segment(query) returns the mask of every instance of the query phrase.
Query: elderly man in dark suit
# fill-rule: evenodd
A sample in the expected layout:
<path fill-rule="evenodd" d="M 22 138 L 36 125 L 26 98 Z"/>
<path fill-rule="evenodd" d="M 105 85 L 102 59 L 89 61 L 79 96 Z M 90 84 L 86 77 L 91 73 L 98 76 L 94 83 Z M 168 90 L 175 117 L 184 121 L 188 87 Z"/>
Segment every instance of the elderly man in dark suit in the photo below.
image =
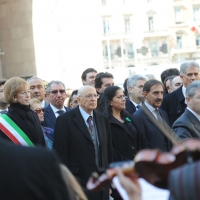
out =
<path fill-rule="evenodd" d="M 186 98 L 188 106 L 183 114 L 174 122 L 173 127 L 173 128 L 175 132 L 181 139 L 196 138 L 200 138 L 200 81 L 193 81 L 186 89 Z"/>
<path fill-rule="evenodd" d="M 197 62 L 193 61 L 187 61 L 183 63 L 182 63 L 180 67 L 180 76 L 183 82 L 183 86 L 179 88 L 175 91 L 165 96 L 161 105 L 160 108 L 167 112 L 169 118 L 170 124 L 171 127 L 175 121 L 184 113 L 186 106 L 187 108 L 185 97 L 186 97 L 185 94 L 186 88 L 189 84 L 195 80 L 198 80 L 199 76 L 199 65 Z"/>
<path fill-rule="evenodd" d="M 70 108 L 65 107 L 64 104 L 66 97 L 66 89 L 64 83 L 63 83 L 60 81 L 51 81 L 48 85 L 46 90 L 49 95 L 50 104 L 44 109 L 44 121 L 42 124 L 43 126 L 52 128 L 53 130 L 55 127 L 56 118 L 60 115 L 70 110 Z"/>
<path fill-rule="evenodd" d="M 144 100 L 143 91 L 143 87 L 146 81 L 146 78 L 140 75 L 134 75 L 130 77 L 129 77 L 127 82 L 127 86 L 128 96 L 130 98 L 126 98 L 126 109 L 130 114 L 134 114 L 135 111 L 138 110 L 141 105 L 142 101 Z"/>
<path fill-rule="evenodd" d="M 166 112 L 161 109 L 158 108 L 160 105 L 162 101 L 163 97 L 163 90 L 164 88 L 161 82 L 157 80 L 150 80 L 145 83 L 143 88 L 143 92 L 145 99 L 145 101 L 140 109 L 133 114 L 138 117 L 139 117 L 142 123 L 143 124 L 140 125 L 145 127 L 145 133 L 149 148 L 151 149 L 158 148 L 163 151 L 169 151 L 172 147 L 171 143 L 166 137 L 163 133 L 161 126 L 162 127 L 163 127 L 168 130 L 169 122 Z"/>
<path fill-rule="evenodd" d="M 55 129 L 55 133 L 53 146 L 59 155 L 62 161 L 70 170 L 80 181 L 82 186 L 85 187 L 88 180 L 92 172 L 98 171 L 102 168 L 107 168 L 109 163 L 112 161 L 112 149 L 111 136 L 109 122 L 107 117 L 96 111 L 97 101 L 98 96 L 95 89 L 91 86 L 83 86 L 78 90 L 77 99 L 79 106 L 70 111 L 65 113 L 57 118 Z M 108 188 L 104 188 L 102 191 L 93 193 L 89 192 L 86 193 L 89 200 L 108 200 L 109 198 Z"/>

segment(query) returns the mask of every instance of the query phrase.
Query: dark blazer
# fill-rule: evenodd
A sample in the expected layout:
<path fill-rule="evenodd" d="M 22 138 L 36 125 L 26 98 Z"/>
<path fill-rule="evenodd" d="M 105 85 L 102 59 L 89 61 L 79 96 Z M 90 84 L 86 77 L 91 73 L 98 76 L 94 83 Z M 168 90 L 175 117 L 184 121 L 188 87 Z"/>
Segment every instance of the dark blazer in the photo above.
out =
<path fill-rule="evenodd" d="M 144 130 L 138 117 L 134 116 L 128 116 L 131 121 L 127 121 L 126 118 L 124 123 L 119 122 L 118 120 L 111 115 L 110 114 L 109 119 L 111 130 L 112 138 L 114 162 L 119 161 L 129 160 L 133 160 L 136 154 L 139 150 L 144 148 L 148 148 L 147 140 L 146 139 L 143 134 Z"/>
<path fill-rule="evenodd" d="M 132 116 L 136 110 L 136 109 L 135 105 L 131 102 L 129 98 L 126 98 L 126 111 L 128 111 Z"/>
<path fill-rule="evenodd" d="M 42 129 L 41 124 L 37 115 L 34 111 L 31 110 L 29 106 L 22 105 L 18 103 L 14 103 L 9 105 L 8 111 L 6 115 L 14 122 L 15 122 L 18 127 L 24 132 L 34 145 L 40 145 L 45 146 L 45 142 Z M 12 142 L 8 136 L 2 131 L 0 129 L 0 138 L 2 138 L 11 142 Z"/>
<path fill-rule="evenodd" d="M 0 175 L 1 179 L 0 184 L 0 200 L 36 200 L 34 199 L 42 200 L 64 200 L 69 199 L 68 193 L 62 177 L 60 169 L 58 160 L 55 154 L 51 151 L 41 148 L 36 147 L 36 148 L 18 146 L 11 143 L 0 142 L 0 156 L 1 160 L 0 165 Z"/>
<path fill-rule="evenodd" d="M 184 113 L 185 109 L 187 106 L 185 103 L 185 97 L 183 95 L 182 90 L 182 86 L 175 91 L 171 93 L 164 96 L 162 103 L 160 107 L 163 110 L 168 114 L 170 125 L 172 128 L 173 123 Z"/>
<path fill-rule="evenodd" d="M 95 161 L 95 152 L 94 145 L 91 138 L 89 131 L 81 114 L 79 106 L 61 115 L 57 118 L 54 133 L 54 137 L 53 148 L 56 150 L 62 161 L 69 169 L 78 179 L 83 187 L 85 187 L 88 180 L 91 175 L 91 173 L 97 171 L 97 167 Z M 112 162 L 112 146 L 110 128 L 108 118 L 97 111 L 93 111 L 95 121 L 98 134 L 99 144 L 99 167 L 103 168 L 107 168 L 109 163 Z M 90 200 L 109 200 L 108 188 L 106 191 L 105 189 L 103 194 L 102 192 L 95 193 L 90 192 L 86 193 L 89 199 Z M 104 198 L 102 197 L 104 194 Z"/>
<path fill-rule="evenodd" d="M 44 110 L 44 122 L 42 124 L 43 126 L 48 127 L 53 129 L 55 128 L 56 118 L 56 117 L 50 105 L 48 105 Z M 72 109 L 69 109 L 71 108 L 66 107 L 65 106 L 66 112 Z"/>
<path fill-rule="evenodd" d="M 200 138 L 200 122 L 193 113 L 186 109 L 184 113 L 174 122 L 173 127 L 172 127 L 175 132 L 181 139 L 196 138 Z"/>
<path fill-rule="evenodd" d="M 169 200 L 199 200 L 200 198 L 200 161 L 197 161 L 197 162 L 186 164 L 182 166 L 171 171 L 169 175 L 168 182 L 168 187 L 170 191 L 170 196 Z"/>
<path fill-rule="evenodd" d="M 147 140 L 149 149 L 153 149 L 158 148 L 163 151 L 170 151 L 172 147 L 172 144 L 155 124 L 152 120 L 151 117 L 155 118 L 153 115 L 144 104 L 143 104 L 141 108 L 134 113 L 134 116 L 137 116 L 141 121 L 141 122 L 145 128 L 145 136 Z M 164 125 L 166 129 L 168 128 L 167 125 L 169 125 L 169 121 L 166 112 L 161 109 L 159 109 L 160 114 L 164 122 L 165 122 Z M 146 114 L 143 109 L 144 105 L 149 112 L 149 114 Z"/>

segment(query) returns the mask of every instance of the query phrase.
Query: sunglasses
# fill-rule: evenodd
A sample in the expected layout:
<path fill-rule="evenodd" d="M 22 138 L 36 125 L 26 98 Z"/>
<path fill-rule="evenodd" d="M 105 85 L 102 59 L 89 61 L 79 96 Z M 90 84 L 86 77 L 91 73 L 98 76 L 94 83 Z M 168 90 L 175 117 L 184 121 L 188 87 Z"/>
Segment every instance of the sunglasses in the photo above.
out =
<path fill-rule="evenodd" d="M 37 114 L 41 114 L 39 113 L 44 112 L 44 109 L 42 108 L 38 108 L 35 110 L 33 111 L 36 112 Z"/>
<path fill-rule="evenodd" d="M 54 90 L 50 92 L 53 94 L 57 94 L 59 91 L 62 95 L 63 94 L 67 91 L 63 90 Z"/>

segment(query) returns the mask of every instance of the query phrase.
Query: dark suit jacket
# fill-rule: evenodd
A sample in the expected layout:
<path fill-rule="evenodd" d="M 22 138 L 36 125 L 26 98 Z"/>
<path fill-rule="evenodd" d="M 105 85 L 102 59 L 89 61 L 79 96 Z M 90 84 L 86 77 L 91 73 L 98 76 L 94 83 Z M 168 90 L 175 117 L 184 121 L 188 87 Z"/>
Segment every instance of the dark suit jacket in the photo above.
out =
<path fill-rule="evenodd" d="M 181 139 L 194 138 L 200 138 L 200 122 L 193 113 L 186 109 L 184 113 L 174 122 L 173 127 L 172 127 L 175 132 Z"/>
<path fill-rule="evenodd" d="M 0 144 L 0 156 L 1 160 L 0 165 L 0 175 L 1 179 L 0 184 L 0 199 L 3 200 L 42 200 L 64 200 L 69 199 L 68 193 L 62 177 L 60 169 L 58 160 L 54 153 L 50 151 L 43 148 L 38 148 L 24 147 L 15 145 L 1 141 Z"/>
<path fill-rule="evenodd" d="M 42 124 L 43 126 L 48 127 L 53 129 L 55 128 L 56 118 L 56 117 L 50 105 L 48 105 L 44 110 L 44 122 Z M 66 112 L 72 109 L 69 109 L 71 108 L 66 107 L 65 106 Z"/>
<path fill-rule="evenodd" d="M 136 109 L 135 105 L 131 102 L 129 98 L 126 98 L 126 111 L 128 111 L 132 116 L 136 110 Z"/>
<path fill-rule="evenodd" d="M 114 162 L 119 161 L 129 160 L 133 160 L 136 154 L 139 150 L 144 148 L 148 148 L 147 141 L 145 137 L 144 136 L 144 130 L 139 119 L 135 116 L 128 116 L 131 120 L 129 123 L 126 119 L 124 123 L 119 122 L 118 120 L 111 115 L 110 114 L 109 119 L 111 130 L 112 138 L 113 150 Z"/>
<path fill-rule="evenodd" d="M 142 107 L 144 106 L 146 107 L 144 104 L 143 104 L 141 108 L 134 113 L 134 117 L 135 116 L 139 117 L 145 128 L 145 136 L 147 140 L 149 149 L 153 149 L 158 148 L 163 151 L 167 151 L 171 150 L 172 145 L 171 143 L 161 131 L 154 123 L 151 118 L 152 115 L 153 119 L 155 118 L 152 113 L 148 110 L 151 116 L 145 113 Z M 169 126 L 169 121 L 166 112 L 161 109 L 159 109 L 160 114 L 162 118 L 166 125 L 164 125 L 165 127 L 166 129 L 168 124 Z M 149 108 L 145 108 L 147 109 Z"/>
<path fill-rule="evenodd" d="M 91 138 L 89 131 L 81 114 L 78 106 L 72 110 L 61 115 L 57 118 L 55 127 L 53 147 L 56 150 L 62 161 L 77 178 L 81 181 L 81 186 L 85 187 L 88 180 L 91 175 L 91 173 L 97 171 L 97 167 L 95 161 L 95 152 L 94 145 Z M 93 111 L 95 121 L 97 129 L 99 142 L 99 164 L 101 168 L 107 168 L 109 163 L 112 162 L 112 146 L 110 128 L 108 118 L 97 111 Z M 107 189 L 103 194 L 99 193 L 95 193 L 89 192 L 87 193 L 89 200 L 107 200 L 109 196 Z M 99 196 L 100 195 L 104 195 L 104 198 Z"/>
<path fill-rule="evenodd" d="M 186 164 L 182 166 L 171 171 L 169 175 L 168 182 L 168 187 L 170 191 L 170 196 L 169 200 L 199 200 L 200 198 L 200 162 L 198 161 L 190 164 Z"/>
<path fill-rule="evenodd" d="M 177 90 L 165 96 L 164 97 L 161 105 L 160 108 L 166 112 L 168 115 L 171 128 L 173 124 L 184 112 L 187 105 L 185 103 L 185 97 L 183 95 L 182 91 L 182 87 L 179 87 Z"/>

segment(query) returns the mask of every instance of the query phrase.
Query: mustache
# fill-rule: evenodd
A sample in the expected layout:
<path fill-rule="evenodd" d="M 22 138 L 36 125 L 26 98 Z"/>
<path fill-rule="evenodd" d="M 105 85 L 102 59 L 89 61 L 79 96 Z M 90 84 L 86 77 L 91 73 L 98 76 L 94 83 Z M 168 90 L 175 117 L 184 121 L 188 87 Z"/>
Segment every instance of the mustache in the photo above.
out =
<path fill-rule="evenodd" d="M 155 102 L 162 102 L 162 99 L 156 99 Z"/>

